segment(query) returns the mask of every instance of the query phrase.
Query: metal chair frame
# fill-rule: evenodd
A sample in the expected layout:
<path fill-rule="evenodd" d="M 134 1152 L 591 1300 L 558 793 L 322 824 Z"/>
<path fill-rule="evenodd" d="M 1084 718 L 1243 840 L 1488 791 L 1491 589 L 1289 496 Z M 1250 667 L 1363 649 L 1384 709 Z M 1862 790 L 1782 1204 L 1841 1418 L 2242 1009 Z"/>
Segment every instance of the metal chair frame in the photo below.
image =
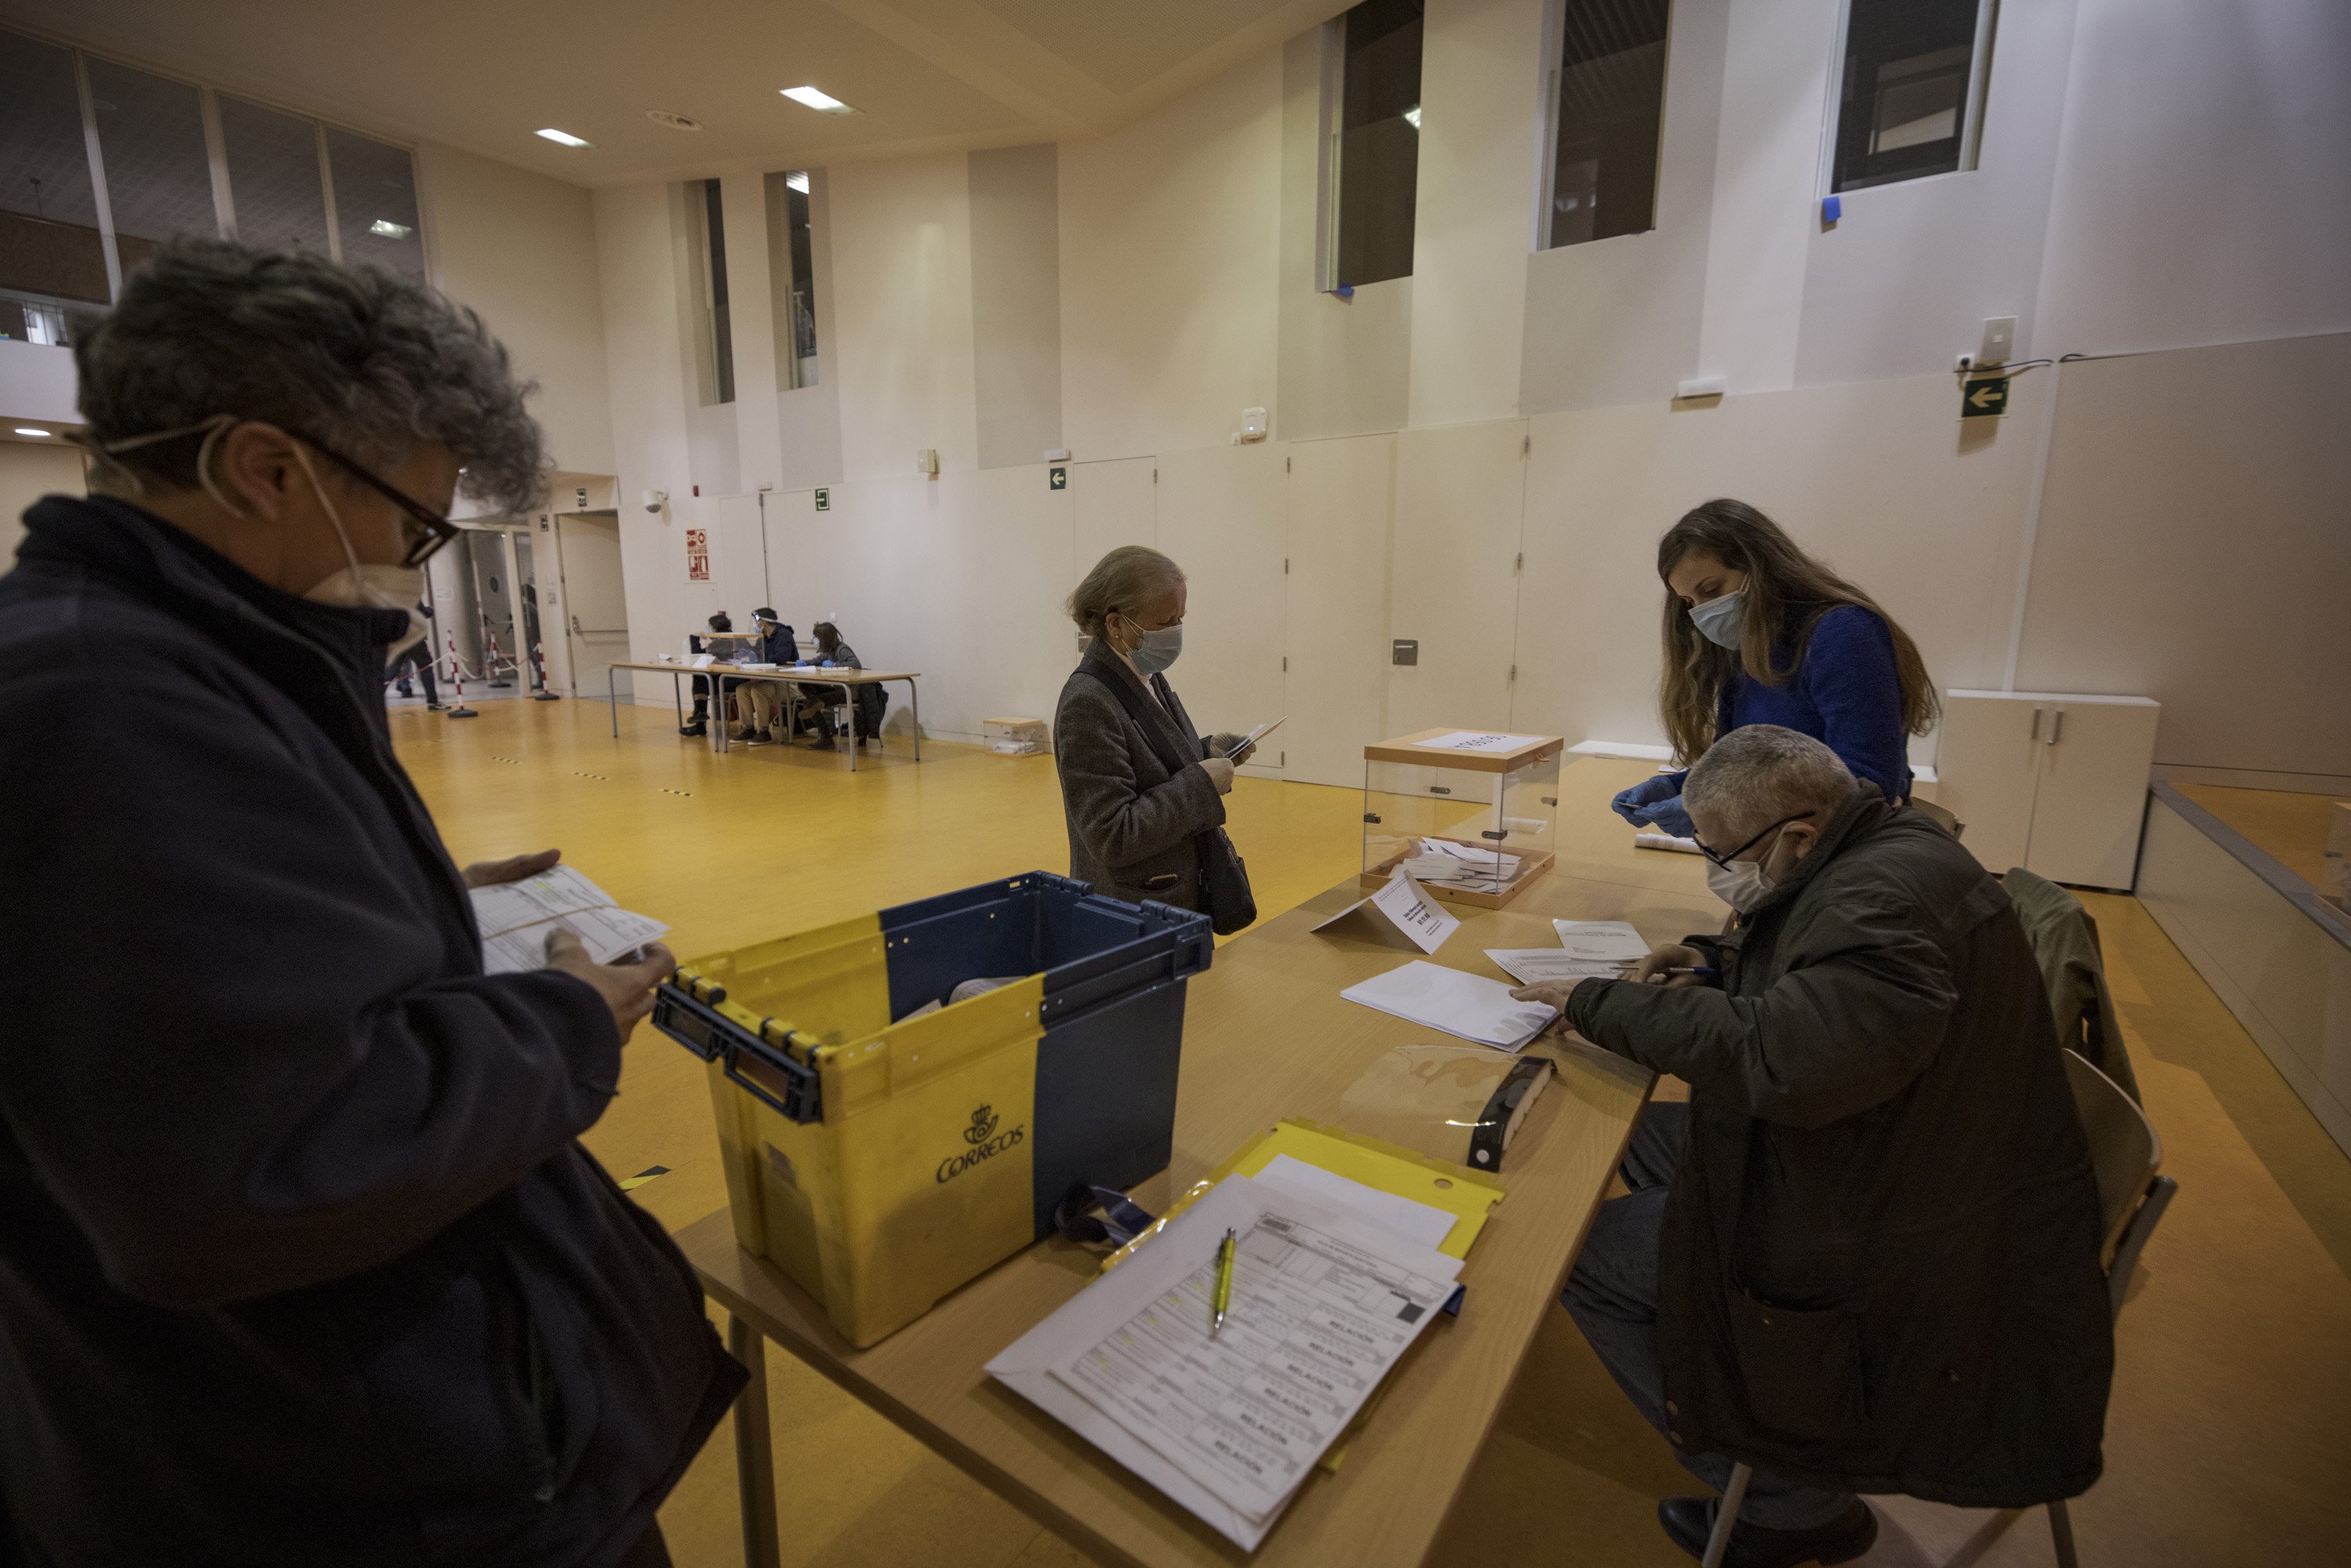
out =
<path fill-rule="evenodd" d="M 2113 1255 L 2105 1269 L 2111 1321 L 2117 1320 L 2142 1251 L 2179 1188 L 2176 1179 L 2155 1173 L 2161 1161 L 2161 1141 L 2130 1097 L 2079 1053 L 2068 1049 L 2065 1054 L 2080 1066 L 2068 1071 L 2074 1083 L 2077 1103 L 2082 1103 L 2081 1073 L 2085 1072 L 2113 1096 L 2113 1101 L 2128 1107 L 2145 1128 L 2152 1152 L 2145 1178 L 2130 1190 L 2120 1207 L 2126 1218 L 2105 1217 L 2113 1238 Z M 1753 1471 L 1750 1465 L 1737 1463 L 1725 1488 L 1702 1560 L 1702 1568 L 1720 1568 Z M 2058 1568 L 2079 1568 L 2066 1499 L 2054 1499 L 2046 1505 Z"/>

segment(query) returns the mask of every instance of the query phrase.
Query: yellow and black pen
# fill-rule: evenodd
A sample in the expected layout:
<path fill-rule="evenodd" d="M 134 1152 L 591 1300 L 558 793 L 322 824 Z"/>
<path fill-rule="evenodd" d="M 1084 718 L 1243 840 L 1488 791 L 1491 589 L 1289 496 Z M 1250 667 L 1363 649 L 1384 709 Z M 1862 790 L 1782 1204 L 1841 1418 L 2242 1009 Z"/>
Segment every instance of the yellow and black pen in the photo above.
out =
<path fill-rule="evenodd" d="M 1211 1338 L 1215 1337 L 1224 1323 L 1230 1304 L 1237 1246 L 1236 1231 L 1228 1227 L 1220 1244 L 1217 1258 L 1217 1270 L 1213 1292 Z"/>

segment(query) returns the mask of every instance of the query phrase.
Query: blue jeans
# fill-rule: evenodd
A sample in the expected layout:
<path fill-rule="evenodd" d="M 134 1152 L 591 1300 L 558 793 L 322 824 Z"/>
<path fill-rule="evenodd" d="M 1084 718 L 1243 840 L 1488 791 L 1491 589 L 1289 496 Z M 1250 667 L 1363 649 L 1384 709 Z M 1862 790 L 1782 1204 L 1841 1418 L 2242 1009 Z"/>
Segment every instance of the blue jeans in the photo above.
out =
<path fill-rule="evenodd" d="M 1657 1342 L 1659 1244 L 1669 1183 L 1687 1139 L 1688 1114 L 1687 1104 L 1654 1102 L 1646 1108 L 1619 1169 L 1631 1193 L 1601 1204 L 1561 1299 L 1599 1359 L 1646 1421 L 1662 1434 L 1669 1431 Z M 1823 1525 L 1848 1510 L 1855 1497 L 1851 1492 L 1784 1482 L 1760 1469 L 1753 1473 L 1740 1515 L 1741 1521 L 1766 1529 L 1800 1530 Z M 1734 1463 L 1725 1456 L 1692 1452 L 1676 1444 L 1676 1458 L 1718 1494 L 1727 1487 Z"/>

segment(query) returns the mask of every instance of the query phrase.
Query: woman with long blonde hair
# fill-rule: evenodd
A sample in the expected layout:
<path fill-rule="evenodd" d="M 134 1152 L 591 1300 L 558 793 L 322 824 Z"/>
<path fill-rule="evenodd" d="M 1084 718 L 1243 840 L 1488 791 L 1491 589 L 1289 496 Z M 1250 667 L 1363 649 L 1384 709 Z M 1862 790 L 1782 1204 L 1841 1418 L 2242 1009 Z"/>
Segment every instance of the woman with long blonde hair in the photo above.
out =
<path fill-rule="evenodd" d="M 1687 768 L 1725 733 L 1750 724 L 1775 724 L 1820 739 L 1840 756 L 1855 777 L 1874 783 L 1889 802 L 1901 803 L 1911 794 L 1906 738 L 1930 731 L 1939 716 L 1939 701 L 1914 642 L 1866 593 L 1805 553 L 1769 517 L 1747 503 L 1721 497 L 1688 511 L 1659 541 L 1656 569 L 1665 586 L 1661 718 L 1680 771 L 1662 773 L 1616 796 L 1614 809 L 1635 825 L 1689 838 L 1695 831 L 1679 800 Z"/>

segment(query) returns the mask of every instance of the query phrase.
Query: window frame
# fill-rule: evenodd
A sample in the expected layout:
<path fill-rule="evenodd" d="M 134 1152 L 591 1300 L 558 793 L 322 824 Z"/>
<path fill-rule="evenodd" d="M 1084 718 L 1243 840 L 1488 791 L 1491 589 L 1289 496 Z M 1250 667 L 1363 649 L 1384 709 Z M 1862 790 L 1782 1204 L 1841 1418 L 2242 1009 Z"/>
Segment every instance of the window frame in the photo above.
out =
<path fill-rule="evenodd" d="M 1356 5 L 1351 4 L 1322 23 L 1320 38 L 1320 101 L 1318 121 L 1318 166 L 1314 286 L 1316 292 L 1351 298 L 1355 288 L 1410 278 L 1415 273 L 1411 268 L 1393 277 L 1350 285 L 1339 277 L 1342 256 L 1341 199 L 1344 172 L 1343 154 L 1346 105 L 1347 17 Z M 1426 16 L 1422 19 L 1425 76 Z M 1412 121 L 1416 135 L 1421 122 Z"/>
<path fill-rule="evenodd" d="M 322 197 L 328 225 L 329 256 L 340 263 L 342 254 L 331 163 L 326 146 L 329 128 L 407 153 L 418 211 L 417 238 L 426 282 L 438 286 L 437 253 L 433 241 L 416 144 L 312 113 L 252 92 L 219 88 L 207 81 L 120 57 L 9 19 L 0 32 L 67 51 L 71 57 L 87 160 L 110 287 L 109 309 L 120 299 L 124 280 L 88 65 L 93 60 L 188 87 L 196 91 L 209 174 L 216 236 L 233 240 L 236 237 L 234 190 L 230 181 L 218 100 L 221 93 L 310 124 L 318 149 Z"/>
<path fill-rule="evenodd" d="M 1650 225 L 1643 229 L 1562 245 L 1552 245 L 1563 71 L 1560 59 L 1565 46 L 1565 12 L 1570 0 L 1546 0 L 1541 48 L 1542 104 L 1538 125 L 1540 142 L 1528 243 L 1532 253 L 1572 249 L 1613 239 L 1631 239 L 1657 232 L 1663 207 L 1665 168 L 1665 132 L 1672 109 L 1671 80 L 1679 0 L 1668 0 L 1663 64 L 1660 79 L 1656 173 L 1653 184 Z"/>
<path fill-rule="evenodd" d="M 1959 164 L 1954 169 L 1889 179 L 1840 192 L 1835 184 L 1838 141 L 1844 102 L 1844 76 L 1853 6 L 1860 0 L 1839 0 L 1827 77 L 1815 198 L 1819 200 L 1973 173 L 1980 167 L 1981 139 L 2001 0 L 1978 0 L 1967 96 L 1963 106 L 1959 139 Z"/>

